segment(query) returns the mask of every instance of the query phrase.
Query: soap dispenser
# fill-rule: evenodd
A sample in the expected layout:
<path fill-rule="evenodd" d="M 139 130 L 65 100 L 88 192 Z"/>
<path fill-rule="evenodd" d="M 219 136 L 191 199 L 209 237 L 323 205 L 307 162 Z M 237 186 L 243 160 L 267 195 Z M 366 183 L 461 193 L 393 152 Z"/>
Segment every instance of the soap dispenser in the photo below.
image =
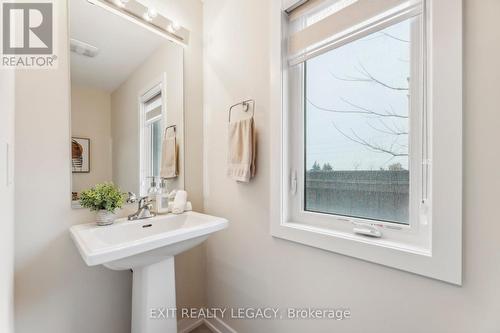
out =
<path fill-rule="evenodd" d="M 157 213 L 156 202 L 156 198 L 158 191 L 157 185 L 155 177 L 149 177 L 147 178 L 151 179 L 150 184 L 148 191 L 148 195 L 147 193 L 148 198 L 152 205 L 152 211 L 153 213 Z"/>
<path fill-rule="evenodd" d="M 167 180 L 163 178 L 161 178 L 160 183 L 159 189 L 158 189 L 155 200 L 156 204 L 156 213 L 159 214 L 167 214 L 169 211 L 169 194 L 167 188 Z"/>

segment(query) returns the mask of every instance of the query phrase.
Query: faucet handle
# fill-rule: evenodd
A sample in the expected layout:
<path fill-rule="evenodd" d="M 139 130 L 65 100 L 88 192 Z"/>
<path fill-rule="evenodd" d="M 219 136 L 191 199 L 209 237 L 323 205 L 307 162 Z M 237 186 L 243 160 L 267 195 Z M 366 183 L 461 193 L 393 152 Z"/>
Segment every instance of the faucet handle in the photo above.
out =
<path fill-rule="evenodd" d="M 139 204 L 139 208 L 140 207 L 146 206 L 152 202 L 152 199 L 148 196 L 143 196 L 145 197 L 140 197 L 140 198 L 136 200 Z"/>
<path fill-rule="evenodd" d="M 126 201 L 128 203 L 133 203 L 137 202 L 137 198 L 136 194 L 132 192 L 128 192 L 128 197 Z"/>

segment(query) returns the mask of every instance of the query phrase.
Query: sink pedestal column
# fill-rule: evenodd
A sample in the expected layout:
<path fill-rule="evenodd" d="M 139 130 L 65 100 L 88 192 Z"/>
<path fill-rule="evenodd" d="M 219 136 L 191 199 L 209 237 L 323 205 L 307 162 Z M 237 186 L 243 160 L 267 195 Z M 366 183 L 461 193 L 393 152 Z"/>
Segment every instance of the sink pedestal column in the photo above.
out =
<path fill-rule="evenodd" d="M 133 269 L 132 311 L 132 333 L 177 333 L 177 321 L 175 313 L 176 305 L 175 278 L 174 257 L 169 258 L 154 264 Z"/>

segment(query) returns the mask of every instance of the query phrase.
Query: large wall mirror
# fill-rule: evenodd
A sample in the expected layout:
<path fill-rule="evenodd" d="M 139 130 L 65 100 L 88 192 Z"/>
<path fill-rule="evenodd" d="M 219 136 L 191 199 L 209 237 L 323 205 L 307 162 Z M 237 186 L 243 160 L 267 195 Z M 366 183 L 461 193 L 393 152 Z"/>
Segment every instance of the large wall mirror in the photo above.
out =
<path fill-rule="evenodd" d="M 132 192 L 142 196 L 146 195 L 154 177 L 157 185 L 161 176 L 165 179 L 168 190 L 184 189 L 184 138 L 183 47 L 169 40 L 145 26 L 84 0 L 70 0 L 71 69 L 72 187 L 73 206 L 78 208 L 78 199 L 81 192 L 99 183 L 112 182 L 124 192 Z M 175 157 L 163 147 L 174 144 Z"/>

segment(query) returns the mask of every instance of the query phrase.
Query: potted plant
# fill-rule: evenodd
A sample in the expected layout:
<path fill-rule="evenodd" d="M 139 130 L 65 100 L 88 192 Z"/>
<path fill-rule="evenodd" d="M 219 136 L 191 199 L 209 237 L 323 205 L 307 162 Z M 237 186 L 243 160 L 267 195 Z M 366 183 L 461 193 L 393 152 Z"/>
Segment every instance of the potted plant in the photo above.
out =
<path fill-rule="evenodd" d="M 96 223 L 100 226 L 104 226 L 113 224 L 117 216 L 114 210 L 121 208 L 124 203 L 124 195 L 117 186 L 111 183 L 106 183 L 102 184 L 99 184 L 88 190 L 82 192 L 80 198 L 81 207 L 88 208 L 92 211 L 97 211 Z"/>

